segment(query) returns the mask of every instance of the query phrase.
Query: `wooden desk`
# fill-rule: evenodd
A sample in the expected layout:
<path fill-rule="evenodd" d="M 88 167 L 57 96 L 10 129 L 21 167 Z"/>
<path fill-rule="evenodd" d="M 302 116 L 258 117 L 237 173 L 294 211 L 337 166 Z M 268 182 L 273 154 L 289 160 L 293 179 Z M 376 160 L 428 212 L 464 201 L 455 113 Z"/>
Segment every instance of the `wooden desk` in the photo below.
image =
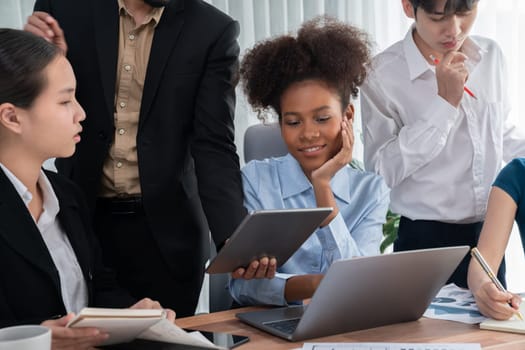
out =
<path fill-rule="evenodd" d="M 308 340 L 310 342 L 359 342 L 446 343 L 456 342 L 475 343 L 480 343 L 483 349 L 498 350 L 525 350 L 525 335 L 482 330 L 476 325 L 469 325 L 456 322 L 422 318 L 417 321 L 397 324 L 332 336 Z M 303 342 L 292 343 L 259 330 L 237 320 L 234 315 L 239 312 L 255 310 L 259 308 L 245 308 L 207 314 L 178 319 L 176 322 L 179 327 L 202 330 L 233 333 L 250 337 L 250 342 L 240 346 L 238 350 L 249 349 L 262 349 L 266 350 L 289 349 L 301 348 Z"/>

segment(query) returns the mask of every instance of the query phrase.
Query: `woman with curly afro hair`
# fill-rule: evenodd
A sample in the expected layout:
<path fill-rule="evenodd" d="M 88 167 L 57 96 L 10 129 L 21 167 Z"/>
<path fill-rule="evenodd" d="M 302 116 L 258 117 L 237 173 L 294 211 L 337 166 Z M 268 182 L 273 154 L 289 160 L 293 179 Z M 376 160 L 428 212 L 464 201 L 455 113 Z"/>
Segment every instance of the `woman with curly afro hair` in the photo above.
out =
<path fill-rule="evenodd" d="M 370 55 L 367 37 L 356 28 L 327 17 L 319 17 L 303 24 L 296 36 L 284 35 L 259 43 L 246 54 L 241 64 L 240 74 L 244 89 L 249 101 L 256 110 L 273 109 L 278 115 L 282 136 L 290 153 L 282 157 L 250 162 L 242 170 L 246 206 L 248 210 L 289 208 L 332 207 L 333 212 L 288 261 L 278 269 L 275 278 L 252 280 L 231 279 L 229 292 L 240 305 L 260 304 L 281 305 L 298 302 L 311 297 L 330 265 L 336 260 L 357 256 L 378 254 L 389 198 L 389 191 L 380 176 L 352 169 L 348 164 L 352 159 L 354 138 L 352 126 L 354 111 L 350 96 L 357 97 L 359 86 L 365 78 Z"/>

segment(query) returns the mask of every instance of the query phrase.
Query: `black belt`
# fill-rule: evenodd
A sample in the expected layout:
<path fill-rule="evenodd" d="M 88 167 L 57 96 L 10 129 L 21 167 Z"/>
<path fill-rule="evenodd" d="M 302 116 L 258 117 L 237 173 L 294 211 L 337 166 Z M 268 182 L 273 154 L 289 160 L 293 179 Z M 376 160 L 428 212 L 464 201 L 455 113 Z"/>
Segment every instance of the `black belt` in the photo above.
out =
<path fill-rule="evenodd" d="M 102 211 L 109 212 L 115 214 L 119 214 L 123 215 L 128 214 L 136 214 L 144 212 L 143 207 L 142 200 L 142 196 L 134 196 L 132 197 L 110 197 L 112 198 L 99 197 L 97 201 L 97 208 Z"/>

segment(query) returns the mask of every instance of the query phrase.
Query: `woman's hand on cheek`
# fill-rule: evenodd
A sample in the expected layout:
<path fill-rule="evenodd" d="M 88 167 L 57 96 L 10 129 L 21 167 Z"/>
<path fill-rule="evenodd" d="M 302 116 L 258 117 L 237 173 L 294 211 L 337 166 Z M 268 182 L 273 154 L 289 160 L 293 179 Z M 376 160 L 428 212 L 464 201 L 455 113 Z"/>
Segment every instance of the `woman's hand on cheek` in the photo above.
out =
<path fill-rule="evenodd" d="M 319 168 L 313 171 L 311 175 L 312 182 L 317 181 L 330 181 L 333 176 L 341 169 L 352 161 L 352 155 L 354 140 L 352 121 L 353 120 L 344 118 L 341 124 L 341 134 L 342 146 L 339 152 L 332 158 L 327 161 Z"/>
<path fill-rule="evenodd" d="M 311 173 L 311 181 L 313 186 L 316 199 L 316 203 L 318 207 L 332 207 L 333 209 L 332 213 L 322 222 L 320 226 L 323 227 L 327 225 L 337 216 L 339 212 L 335 198 L 331 188 L 330 181 L 335 174 L 352 160 L 352 152 L 354 140 L 351 121 L 346 119 L 342 122 L 341 135 L 342 145 L 340 151 L 332 158 L 325 162 L 322 166 Z"/>

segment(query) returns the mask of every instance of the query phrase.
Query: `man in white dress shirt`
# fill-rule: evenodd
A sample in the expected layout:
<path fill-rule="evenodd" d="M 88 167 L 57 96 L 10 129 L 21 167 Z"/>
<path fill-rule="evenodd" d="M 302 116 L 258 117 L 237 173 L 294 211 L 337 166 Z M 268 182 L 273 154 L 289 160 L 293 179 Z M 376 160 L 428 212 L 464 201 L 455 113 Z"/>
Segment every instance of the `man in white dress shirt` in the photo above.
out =
<path fill-rule="evenodd" d="M 468 35 L 477 15 L 478 0 L 402 0 L 402 6 L 407 16 L 414 19 L 414 23 L 404 39 L 396 43 L 375 57 L 368 80 L 361 88 L 366 168 L 383 176 L 386 182 L 391 188 L 391 210 L 402 215 L 394 250 L 398 251 L 454 245 L 476 245 L 486 210 L 486 203 L 491 185 L 503 162 L 525 154 L 525 137 L 508 122 L 509 106 L 507 86 L 507 74 L 503 55 L 498 45 L 489 39 Z M 469 257 L 466 257 L 448 281 L 465 288 Z M 498 275 L 504 281 L 504 263 Z"/>

